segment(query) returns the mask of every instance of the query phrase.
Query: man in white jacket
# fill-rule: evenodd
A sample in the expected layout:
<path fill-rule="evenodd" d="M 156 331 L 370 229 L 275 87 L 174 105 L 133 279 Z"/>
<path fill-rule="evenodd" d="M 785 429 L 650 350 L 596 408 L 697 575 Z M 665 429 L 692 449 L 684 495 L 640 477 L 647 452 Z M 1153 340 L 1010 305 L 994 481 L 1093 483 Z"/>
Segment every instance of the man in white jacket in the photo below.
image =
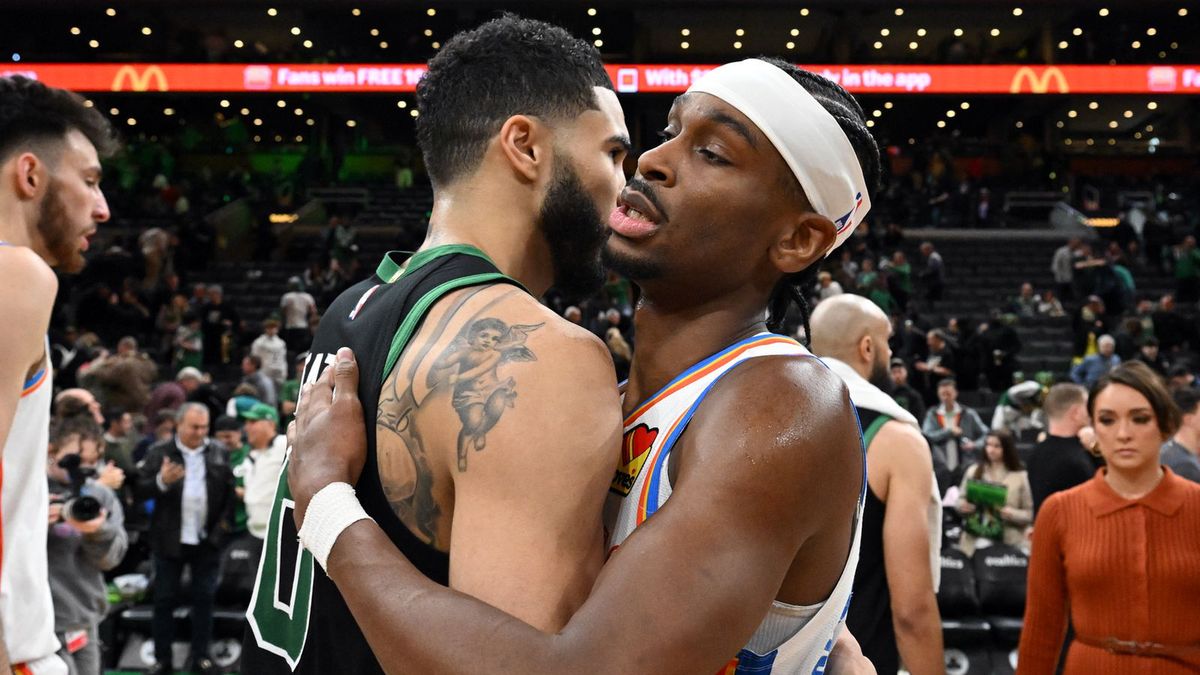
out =
<path fill-rule="evenodd" d="M 256 538 L 263 539 L 267 529 L 275 491 L 287 446 L 286 436 L 278 433 L 278 414 L 273 407 L 259 402 L 241 415 L 245 419 L 244 430 L 249 450 L 246 457 L 234 471 L 241 480 L 244 491 L 243 497 L 247 518 L 247 530 Z"/>
<path fill-rule="evenodd" d="M 901 660 L 912 675 L 945 672 L 940 618 L 935 595 L 938 582 L 941 510 L 935 495 L 931 452 L 915 418 L 886 394 L 879 386 L 890 386 L 890 321 L 880 308 L 864 297 L 846 294 L 823 300 L 811 316 L 812 349 L 846 384 L 862 424 L 867 453 L 868 490 L 863 518 L 861 551 L 847 625 L 879 672 L 896 673 Z"/>

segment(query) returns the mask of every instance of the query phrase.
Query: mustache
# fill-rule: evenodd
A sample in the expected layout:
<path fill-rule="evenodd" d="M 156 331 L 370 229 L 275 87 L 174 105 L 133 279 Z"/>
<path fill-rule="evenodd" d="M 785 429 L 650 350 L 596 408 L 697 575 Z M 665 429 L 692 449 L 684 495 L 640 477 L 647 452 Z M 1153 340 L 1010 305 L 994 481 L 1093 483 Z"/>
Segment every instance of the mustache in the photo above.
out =
<path fill-rule="evenodd" d="M 661 216 L 664 221 L 669 221 L 669 216 L 659 200 L 654 188 L 647 182 L 636 176 L 627 181 L 626 189 L 640 193 L 652 204 Z"/>

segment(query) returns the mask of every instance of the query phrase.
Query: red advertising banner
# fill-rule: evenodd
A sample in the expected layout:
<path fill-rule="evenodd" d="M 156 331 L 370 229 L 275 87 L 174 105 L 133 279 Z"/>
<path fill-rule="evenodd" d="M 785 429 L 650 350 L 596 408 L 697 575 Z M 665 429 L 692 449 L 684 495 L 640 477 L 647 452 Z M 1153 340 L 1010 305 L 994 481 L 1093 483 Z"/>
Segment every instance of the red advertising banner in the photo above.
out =
<path fill-rule="evenodd" d="M 62 64 L 30 64 L 0 65 L 0 76 L 21 74 L 55 86 L 83 92 L 117 91 L 122 92 L 170 91 L 181 92 L 413 92 L 425 70 L 425 64 L 152 64 L 148 63 Z M 1200 94 L 1200 65 L 1075 65 L 1049 66 L 989 65 L 804 65 L 858 94 Z M 606 66 L 619 93 L 679 93 L 715 65 L 668 65 L 634 64 Z"/>

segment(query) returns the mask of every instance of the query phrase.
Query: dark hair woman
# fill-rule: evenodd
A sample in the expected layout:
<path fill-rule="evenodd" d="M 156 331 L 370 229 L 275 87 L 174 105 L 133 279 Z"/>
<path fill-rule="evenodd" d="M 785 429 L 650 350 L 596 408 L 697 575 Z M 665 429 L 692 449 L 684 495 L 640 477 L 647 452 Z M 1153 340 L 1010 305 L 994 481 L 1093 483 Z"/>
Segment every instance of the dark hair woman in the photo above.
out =
<path fill-rule="evenodd" d="M 988 432 L 983 456 L 980 461 L 967 469 L 962 480 L 957 508 L 967 519 L 959 547 L 970 556 L 978 546 L 981 539 L 1023 548 L 1026 530 L 1032 521 L 1033 513 L 1032 495 L 1027 473 L 1018 456 L 1012 435 L 1004 429 Z M 1002 505 L 985 499 L 970 499 L 974 494 L 1000 494 L 998 489 L 971 489 L 971 483 L 985 483 L 991 486 L 1004 486 L 1004 501 Z"/>
<path fill-rule="evenodd" d="M 1096 434 L 1096 449 L 1108 464 L 1088 482 L 1050 497 L 1039 511 L 1033 538 L 1025 617 L 1019 651 L 1019 672 L 1054 673 L 1069 618 L 1075 632 L 1063 670 L 1065 674 L 1115 672 L 1194 673 L 1200 669 L 1200 536 L 1200 485 L 1184 480 L 1160 464 L 1159 447 L 1179 426 L 1180 414 L 1159 377 L 1141 361 L 1119 365 L 1095 383 L 1087 404 Z"/>

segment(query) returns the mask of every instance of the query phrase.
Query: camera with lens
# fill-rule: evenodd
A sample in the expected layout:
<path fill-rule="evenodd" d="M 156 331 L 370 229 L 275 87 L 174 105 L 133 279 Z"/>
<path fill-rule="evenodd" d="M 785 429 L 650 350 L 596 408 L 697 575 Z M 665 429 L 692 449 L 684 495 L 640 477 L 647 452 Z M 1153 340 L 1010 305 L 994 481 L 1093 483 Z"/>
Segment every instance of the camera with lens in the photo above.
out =
<path fill-rule="evenodd" d="M 64 518 L 82 522 L 90 521 L 100 516 L 102 509 L 101 503 L 94 497 L 86 493 L 85 484 L 88 479 L 97 476 L 95 468 L 81 466 L 81 457 L 77 454 L 67 454 L 58 461 L 58 466 L 68 474 L 70 491 L 64 504 L 62 512 Z"/>

